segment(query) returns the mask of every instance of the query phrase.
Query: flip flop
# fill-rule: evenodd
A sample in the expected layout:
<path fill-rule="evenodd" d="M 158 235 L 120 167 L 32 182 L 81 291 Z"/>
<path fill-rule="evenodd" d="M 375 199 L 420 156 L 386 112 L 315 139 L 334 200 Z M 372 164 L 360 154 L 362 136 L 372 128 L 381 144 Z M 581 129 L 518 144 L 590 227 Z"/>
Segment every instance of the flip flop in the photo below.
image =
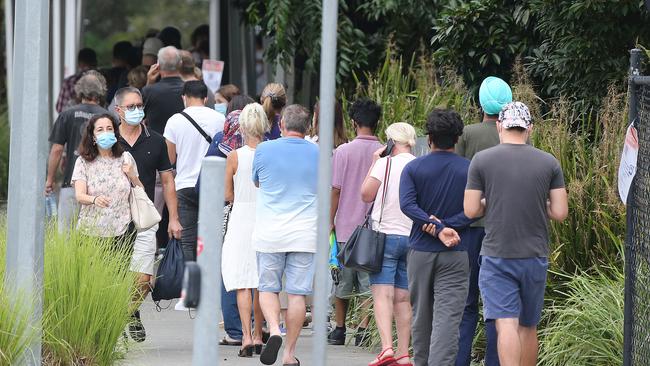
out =
<path fill-rule="evenodd" d="M 230 346 L 241 346 L 243 341 L 239 340 L 232 339 L 226 336 L 226 337 L 219 341 L 219 345 Z"/>
<path fill-rule="evenodd" d="M 299 359 L 295 357 L 294 357 L 296 361 L 296 363 L 287 364 L 283 364 L 283 366 L 299 366 L 301 365 Z"/>
<path fill-rule="evenodd" d="M 267 365 L 272 365 L 276 362 L 279 351 L 282 345 L 282 337 L 278 335 L 271 335 L 268 340 L 260 356 L 260 363 Z"/>

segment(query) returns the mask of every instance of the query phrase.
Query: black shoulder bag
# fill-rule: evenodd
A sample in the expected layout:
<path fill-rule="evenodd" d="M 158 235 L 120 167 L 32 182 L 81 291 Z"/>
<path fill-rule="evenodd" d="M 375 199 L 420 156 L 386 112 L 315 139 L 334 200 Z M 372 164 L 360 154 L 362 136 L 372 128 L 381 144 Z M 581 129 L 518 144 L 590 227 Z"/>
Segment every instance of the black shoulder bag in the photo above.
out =
<path fill-rule="evenodd" d="M 386 234 L 373 230 L 370 224 L 370 217 L 374 206 L 374 202 L 368 212 L 363 223 L 357 227 L 349 239 L 338 254 L 337 257 L 340 263 L 345 267 L 369 273 L 376 273 L 381 271 L 383 263 Z M 390 158 L 387 159 L 382 196 L 382 202 L 380 214 L 379 225 L 381 224 L 389 177 L 391 162 Z"/>
<path fill-rule="evenodd" d="M 197 129 L 210 145 L 212 143 L 212 139 L 198 124 L 198 123 L 185 112 L 181 110 L 180 114 L 182 114 L 186 119 L 190 121 L 193 126 Z"/>

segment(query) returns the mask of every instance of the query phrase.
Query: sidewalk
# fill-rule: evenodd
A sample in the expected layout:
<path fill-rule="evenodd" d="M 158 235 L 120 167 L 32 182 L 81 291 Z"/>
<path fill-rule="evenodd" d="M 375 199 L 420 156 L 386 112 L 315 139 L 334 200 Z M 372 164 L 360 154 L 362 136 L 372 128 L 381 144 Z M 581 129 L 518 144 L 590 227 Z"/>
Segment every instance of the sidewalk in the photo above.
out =
<path fill-rule="evenodd" d="M 191 366 L 192 354 L 193 322 L 189 317 L 187 312 L 175 311 L 172 304 L 169 309 L 157 312 L 152 302 L 148 301 L 141 306 L 141 316 L 147 331 L 147 340 L 140 344 L 131 344 L 131 350 L 121 365 L 146 366 Z M 364 349 L 351 346 L 328 346 L 327 365 L 365 366 L 375 357 Z M 259 362 L 259 356 L 252 358 L 238 358 L 237 353 L 239 347 L 233 346 L 219 346 L 219 361 L 214 365 L 255 366 L 263 365 Z M 312 338 L 310 329 L 304 329 L 297 345 L 297 355 L 303 366 L 313 365 L 311 358 Z M 224 336 L 223 329 L 219 329 L 219 340 Z M 275 365 L 281 365 L 280 357 Z"/>

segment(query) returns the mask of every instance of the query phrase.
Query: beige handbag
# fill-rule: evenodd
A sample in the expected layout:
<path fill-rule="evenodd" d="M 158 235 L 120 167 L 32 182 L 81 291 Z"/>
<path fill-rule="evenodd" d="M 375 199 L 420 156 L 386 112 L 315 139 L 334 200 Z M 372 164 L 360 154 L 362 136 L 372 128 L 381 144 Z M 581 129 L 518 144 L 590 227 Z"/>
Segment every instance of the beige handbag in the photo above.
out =
<path fill-rule="evenodd" d="M 151 200 L 150 200 L 143 187 L 137 186 L 132 186 L 129 197 L 130 210 L 133 224 L 137 230 L 145 230 L 150 228 L 157 224 L 161 221 L 161 217 Z M 124 152 L 124 156 L 128 156 L 128 157 L 132 164 L 136 164 L 133 158 L 129 153 Z"/>
<path fill-rule="evenodd" d="M 131 192 L 129 196 L 130 209 L 133 223 L 137 230 L 145 230 L 150 228 L 157 224 L 161 221 L 161 217 L 154 205 L 147 195 L 143 188 L 144 187 L 136 186 L 131 188 Z"/>

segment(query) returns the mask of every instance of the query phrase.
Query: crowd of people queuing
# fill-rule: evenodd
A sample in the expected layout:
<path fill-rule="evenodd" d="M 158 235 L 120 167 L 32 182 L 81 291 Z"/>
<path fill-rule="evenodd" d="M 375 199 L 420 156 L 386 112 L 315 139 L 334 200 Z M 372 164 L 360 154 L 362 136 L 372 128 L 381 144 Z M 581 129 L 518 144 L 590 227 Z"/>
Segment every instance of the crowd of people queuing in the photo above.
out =
<path fill-rule="evenodd" d="M 288 105 L 284 85 L 268 83 L 257 101 L 245 95 L 234 85 L 225 85 L 213 94 L 201 80 L 199 65 L 207 53 L 207 27 L 201 25 L 192 36 L 192 50 L 180 50 L 180 32 L 170 26 L 144 40 L 141 49 L 122 41 L 114 46 L 112 68 L 98 71 L 95 52 L 85 48 L 78 55 L 79 72 L 65 80 L 57 103 L 58 117 L 51 131 L 46 194 L 52 194 L 60 167 L 62 178 L 59 194 L 58 227 L 61 232 L 76 227 L 86 235 L 106 238 L 111 245 L 131 250 L 130 270 L 139 273 L 135 309 L 149 293 L 157 251 L 170 237 L 180 240 L 185 261 L 194 261 L 197 255 L 198 183 L 203 156 L 226 157 L 225 182 L 205 182 L 201 184 L 225 184 L 225 200 L 232 205 L 222 251 L 222 310 L 226 335 L 219 344 L 239 346 L 238 355 L 245 358 L 258 354 L 263 364 L 274 364 L 280 356 L 284 365 L 299 365 L 295 345 L 305 323 L 315 272 L 319 105 L 315 104 L 312 113 L 302 105 Z M 465 126 L 458 113 L 448 109 L 432 109 L 425 122 L 430 153 L 416 158 L 412 153 L 416 140 L 416 129 L 408 122 L 392 121 L 384 132 L 389 143 L 382 145 L 377 136 L 383 108 L 370 98 L 353 101 L 348 114 L 356 135 L 349 141 L 340 104 L 335 105 L 331 222 L 340 249 L 369 214 L 373 229 L 386 235 L 382 270 L 375 274 L 343 267 L 332 290 L 335 324 L 327 339 L 331 345 L 346 345 L 346 320 L 351 297 L 360 296 L 361 318 L 354 333 L 356 346 L 365 342 L 372 307 L 381 340 L 381 351 L 368 366 L 411 365 L 470 366 L 473 340 L 479 318 L 479 295 L 482 299 L 487 333 L 486 365 L 535 365 L 537 356 L 536 328 L 541 316 L 548 263 L 548 219 L 561 221 L 567 216 L 567 195 L 560 166 L 556 158 L 528 144 L 533 122 L 526 105 L 513 100 L 509 85 L 498 77 L 487 77 L 480 87 L 479 98 L 483 113 L 483 122 Z M 141 186 L 163 216 L 160 225 L 137 231 L 132 223 L 128 199 L 131 186 Z M 144 341 L 147 333 L 136 309 L 128 331 L 135 341 Z M 393 318 L 396 326 L 397 348 L 393 339 Z"/>

